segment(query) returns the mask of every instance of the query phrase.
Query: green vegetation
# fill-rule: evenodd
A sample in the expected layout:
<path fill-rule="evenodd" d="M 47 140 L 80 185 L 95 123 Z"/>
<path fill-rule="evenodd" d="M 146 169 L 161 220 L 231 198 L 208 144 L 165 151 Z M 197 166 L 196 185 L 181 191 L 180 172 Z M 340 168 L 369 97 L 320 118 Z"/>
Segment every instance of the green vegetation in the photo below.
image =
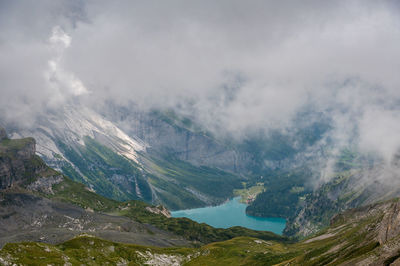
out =
<path fill-rule="evenodd" d="M 270 241 L 263 241 L 252 238 L 243 237 L 207 245 L 200 248 L 157 248 L 111 242 L 101 239 L 86 235 L 83 235 L 59 245 L 53 245 L 27 242 L 8 244 L 0 251 L 0 258 L 5 258 L 10 262 L 25 265 L 39 265 L 54 264 L 61 265 L 68 263 L 75 265 L 85 264 L 86 265 L 114 265 L 119 264 L 142 265 L 146 264 L 169 265 L 174 263 L 180 265 L 271 265 L 292 258 L 300 253 L 296 250 L 288 251 L 287 247 L 281 244 Z"/>
<path fill-rule="evenodd" d="M 46 177 L 50 176 L 59 175 L 56 171 L 48 167 L 47 166 L 40 157 L 34 154 L 34 150 L 35 140 L 32 138 L 25 138 L 23 139 L 3 139 L 0 143 L 0 163 L 5 163 L 11 165 L 19 165 L 15 168 L 10 170 L 14 175 L 18 175 L 17 179 L 14 176 L 13 180 L 23 186 L 28 184 L 36 180 L 40 176 Z"/>
<path fill-rule="evenodd" d="M 248 236 L 257 237 L 265 239 L 286 240 L 285 238 L 269 232 L 256 231 L 240 227 L 235 227 L 228 229 L 217 229 L 205 224 L 200 224 L 185 218 L 168 218 L 163 215 L 150 212 L 145 208 L 152 206 L 144 202 L 135 200 L 126 202 L 122 202 L 110 199 L 95 193 L 83 184 L 75 182 L 67 177 L 64 177 L 63 181 L 52 186 L 52 193 L 42 191 L 34 192 L 26 190 L 26 185 L 34 181 L 39 177 L 59 176 L 60 174 L 46 165 L 38 156 L 34 155 L 25 161 L 26 165 L 25 172 L 26 178 L 22 184 L 21 193 L 32 193 L 58 201 L 74 204 L 83 208 L 112 215 L 125 216 L 141 223 L 150 224 L 163 230 L 168 231 L 194 241 L 205 243 L 230 239 L 239 236 Z M 237 177 L 232 175 L 228 176 L 224 172 L 206 168 L 196 168 L 206 179 L 210 180 L 215 176 L 215 185 L 221 185 L 217 182 L 222 182 L 226 179 Z M 184 175 L 176 174 L 178 180 L 185 184 L 186 177 L 189 181 L 198 173 L 189 173 L 192 169 L 190 164 L 181 164 L 179 168 L 172 168 L 176 164 L 172 164 L 165 167 L 166 171 L 170 171 L 174 173 L 178 170 L 185 169 Z M 117 160 L 114 164 L 119 163 L 121 170 L 125 167 L 130 167 L 130 162 L 121 160 L 113 154 L 104 157 L 102 162 L 108 162 L 115 159 Z M 98 147 L 94 144 L 87 147 L 87 153 L 90 157 L 90 150 Z M 200 190 L 207 189 L 207 187 L 195 182 L 196 187 Z M 187 178 L 186 175 L 193 174 Z"/>
<path fill-rule="evenodd" d="M 293 216 L 298 208 L 298 204 L 302 201 L 305 195 L 311 192 L 303 187 L 304 184 L 311 174 L 309 170 L 305 168 L 300 168 L 293 171 L 285 172 L 281 171 L 277 171 L 265 177 L 265 191 L 257 195 L 256 199 L 246 209 L 246 211 L 249 215 L 265 217 L 278 217 L 287 218 Z"/>
<path fill-rule="evenodd" d="M 308 234 L 329 225 L 330 219 L 336 214 L 349 208 L 353 208 L 361 205 L 370 195 L 368 191 L 354 191 L 355 184 L 350 183 L 352 175 L 364 167 L 369 166 L 372 162 L 372 158 L 366 156 L 362 156 L 353 148 L 348 148 L 342 150 L 336 159 L 331 180 L 314 191 L 305 185 L 313 174 L 311 170 L 306 167 L 299 168 L 286 171 L 279 170 L 271 171 L 264 175 L 265 181 L 265 192 L 259 194 L 246 210 L 247 214 L 264 217 L 279 217 L 286 218 L 288 222 L 284 232 L 288 236 L 304 237 L 304 232 Z M 300 219 L 303 223 L 295 220 L 301 215 Z M 308 227 L 305 231 L 301 232 L 306 225 Z"/>
<path fill-rule="evenodd" d="M 64 163 L 61 167 L 63 172 L 74 180 L 85 184 L 92 188 L 98 193 L 104 196 L 118 200 L 141 199 L 150 202 L 152 199 L 151 190 L 148 184 L 136 163 L 121 156 L 93 139 L 86 137 L 84 146 L 70 147 L 60 142 L 58 145 L 68 160 L 72 162 L 78 169 L 79 173 L 69 163 Z M 136 187 L 140 190 L 140 195 L 137 195 Z"/>
<path fill-rule="evenodd" d="M 0 140 L 0 151 L 3 156 L 6 155 L 10 155 L 10 153 L 16 152 L 23 149 L 26 145 L 30 144 L 35 142 L 33 138 L 28 138 L 12 140 L 12 139 L 5 138 L 5 139 Z"/>
<path fill-rule="evenodd" d="M 282 160 L 286 158 L 289 158 L 295 155 L 296 151 L 293 147 L 290 137 L 280 133 L 281 132 L 275 131 L 268 135 L 262 134 L 258 137 L 253 137 L 246 140 L 240 145 L 240 149 L 249 153 L 253 156 L 254 160 L 254 164 L 252 171 L 256 174 L 262 174 L 265 170 L 265 160 L 276 161 Z"/>
<path fill-rule="evenodd" d="M 1 155 L 5 155 L 7 152 L 7 155 L 12 156 L 12 155 L 26 147 L 28 145 L 32 145 L 36 142 L 35 141 L 33 138 L 25 138 L 21 139 L 4 139 L 0 141 L 0 153 Z"/>
<path fill-rule="evenodd" d="M 82 184 L 76 183 L 66 177 L 64 181 L 53 186 L 54 194 L 43 195 L 53 199 L 74 204 L 86 209 L 90 209 L 112 215 L 126 216 L 141 223 L 150 224 L 158 228 L 184 237 L 189 240 L 205 243 L 230 239 L 239 236 L 249 236 L 269 240 L 281 240 L 285 241 L 288 239 L 270 232 L 262 231 L 256 231 L 241 227 L 236 227 L 225 229 L 214 228 L 204 223 L 200 224 L 189 219 L 185 218 L 168 218 L 163 215 L 149 212 L 146 208 L 152 206 L 141 201 L 136 201 L 120 202 L 103 197 L 95 193 L 90 191 Z"/>
<path fill-rule="evenodd" d="M 185 248 L 158 248 L 116 243 L 85 235 L 77 237 L 62 244 L 54 246 L 42 243 L 34 243 L 26 242 L 11 244 L 7 244 L 0 252 L 0 257 L 19 265 L 108 265 L 124 265 L 130 262 L 134 265 L 143 265 L 146 261 L 150 261 L 154 257 L 148 255 L 155 255 L 155 258 L 159 254 L 166 258 L 177 259 L 181 261 L 193 250 Z"/>
<path fill-rule="evenodd" d="M 359 153 L 358 153 L 353 149 L 347 148 L 349 149 L 343 149 L 337 159 L 337 161 L 335 165 L 336 171 L 340 172 L 341 171 L 346 171 L 351 169 L 358 168 L 362 167 L 365 163 L 365 158 L 361 157 Z"/>
<path fill-rule="evenodd" d="M 295 126 L 289 130 L 285 131 L 273 130 L 259 132 L 252 135 L 242 143 L 238 145 L 239 149 L 252 155 L 253 159 L 253 165 L 250 170 L 255 177 L 269 175 L 268 171 L 270 167 L 266 166 L 265 161 L 273 162 L 277 171 L 289 170 L 287 166 L 284 167 L 281 163 L 284 160 L 289 160 L 294 158 L 298 154 L 303 152 L 323 138 L 325 133 L 330 130 L 329 121 L 325 121 L 323 117 L 319 117 L 319 121 L 310 123 L 310 121 L 316 121 L 315 117 L 309 119 L 309 115 L 313 115 L 306 112 L 300 112 L 293 122 Z"/>
<path fill-rule="evenodd" d="M 302 210 L 303 219 L 307 219 L 307 223 L 312 224 L 314 231 L 329 225 L 330 219 L 336 214 L 349 208 L 353 208 L 360 205 L 362 202 L 362 194 L 354 192 L 351 188 L 350 191 L 348 185 L 353 171 L 343 171 L 345 172 L 337 173 L 336 175 L 331 181 L 321 186 L 316 192 L 307 194 L 302 202 L 304 208 L 299 210 Z M 300 225 L 293 221 L 295 217 L 294 215 L 289 218 L 285 231 L 285 235 L 292 236 L 305 237 L 300 233 L 299 235 L 298 233 Z M 337 195 L 334 198 L 333 195 Z"/>
<path fill-rule="evenodd" d="M 76 168 L 66 161 L 62 161 L 59 166 L 64 174 L 76 181 L 84 184 L 103 196 L 120 201 L 131 200 L 142 200 L 162 204 L 173 210 L 200 207 L 219 204 L 233 196 L 233 189 L 241 187 L 239 177 L 215 168 L 206 167 L 202 166 L 198 167 L 170 156 L 162 157 L 149 157 L 145 154 L 140 155 L 144 165 L 144 169 L 136 163 L 123 157 L 96 141 L 87 137 L 83 146 L 70 147 L 62 143 L 57 143 L 60 149 L 68 160 L 74 164 Z M 153 192 L 150 186 L 154 187 Z"/>
<path fill-rule="evenodd" d="M 212 137 L 211 136 L 213 135 L 209 132 L 207 132 L 201 127 L 195 123 L 190 119 L 188 117 L 184 117 L 179 115 L 172 109 L 162 111 L 156 110 L 152 110 L 151 114 L 158 119 L 159 119 L 174 127 L 176 130 L 180 131 L 187 130 L 196 133 L 200 133 L 206 136 Z"/>
<path fill-rule="evenodd" d="M 198 167 L 170 156 L 171 157 L 153 158 L 144 163 L 152 170 L 154 174 L 148 176 L 149 182 L 155 187 L 163 189 L 157 193 L 162 202 L 169 208 L 173 210 L 189 208 L 202 207 L 208 205 L 216 205 L 221 203 L 233 196 L 233 190 L 241 187 L 241 179 L 236 175 L 214 168 L 202 166 Z"/>
<path fill-rule="evenodd" d="M 111 212 L 115 210 L 121 203 L 117 201 L 110 199 L 106 198 L 91 191 L 84 185 L 80 183 L 75 182 L 65 176 L 64 179 L 61 183 L 53 185 L 53 190 L 54 194 L 43 194 L 41 195 L 53 199 L 58 200 L 80 206 L 85 209 L 89 208 L 95 211 L 102 212 Z"/>
<path fill-rule="evenodd" d="M 234 194 L 235 196 L 239 196 L 241 197 L 240 200 L 241 203 L 246 203 L 250 202 L 254 200 L 256 196 L 264 191 L 264 184 L 262 183 L 258 183 L 254 186 L 252 186 L 248 188 L 246 188 L 246 184 L 247 183 L 243 182 L 243 189 L 236 189 L 234 190 Z"/>
<path fill-rule="evenodd" d="M 124 264 L 136 265 L 164 263 L 165 264 L 192 265 L 338 265 L 344 262 L 351 266 L 356 263 L 365 264 L 365 259 L 369 258 L 368 262 L 374 262 L 378 265 L 391 263 L 398 259 L 398 252 L 392 254 L 388 248 L 399 244 L 398 237 L 386 243 L 381 244 L 376 240 L 377 230 L 382 220 L 382 213 L 379 206 L 373 206 L 377 212 L 370 212 L 362 210 L 350 211 L 338 217 L 334 220 L 332 225 L 318 234 L 301 242 L 293 243 L 270 240 L 266 241 L 249 237 L 238 237 L 225 241 L 212 243 L 196 248 L 157 248 L 112 242 L 86 235 L 80 236 L 59 245 L 53 245 L 27 242 L 8 244 L 0 251 L 0 258 L 11 263 L 35 265 L 71 263 L 73 265 L 83 264 L 87 265 Z"/>
<path fill-rule="evenodd" d="M 19 193 L 33 193 L 56 200 L 74 204 L 97 212 L 128 217 L 141 223 L 146 223 L 204 245 L 190 248 L 177 247 L 173 248 L 159 248 L 117 243 L 86 235 L 79 236 L 58 245 L 27 242 L 6 244 L 0 252 L 0 264 L 35 265 L 60 264 L 83 265 L 128 264 L 134 265 L 153 264 L 216 265 L 271 265 L 275 264 L 310 265 L 337 265 L 343 263 L 350 265 L 358 263 L 362 265 L 373 262 L 377 265 L 389 264 L 398 260 L 400 247 L 399 225 L 394 218 L 397 213 L 399 199 L 347 211 L 330 220 L 331 225 L 312 237 L 299 242 L 294 242 L 270 232 L 255 231 L 240 227 L 234 227 L 227 229 L 217 229 L 205 224 L 199 224 L 185 218 L 170 218 L 147 210 L 148 204 L 141 201 L 120 202 L 106 198 L 93 192 L 82 184 L 73 181 L 66 177 L 63 181 L 53 186 L 53 192 L 33 192 L 16 187 L 12 189 L 20 189 Z M 268 193 L 271 188 L 281 194 L 281 201 L 286 195 L 288 203 L 303 199 L 307 191 L 302 185 L 302 178 L 308 174 L 307 169 L 297 169 L 297 171 L 279 173 L 281 184 L 272 175 L 265 180 L 267 191 L 260 194 L 257 198 Z M 330 210 L 337 211 L 329 201 L 329 195 L 338 189 L 342 192 L 353 172 L 349 171 L 338 174 L 329 184 L 321 187 L 318 195 L 314 194 L 316 202 L 328 205 L 316 206 L 315 210 Z M 173 161 L 170 165 L 164 164 L 159 169 L 165 177 L 174 178 L 182 183 L 189 182 L 201 191 L 208 189 L 207 185 L 191 182 L 190 171 L 192 166 Z M 26 184 L 38 177 L 60 175 L 57 172 L 47 167 L 39 157 L 32 155 L 25 163 Z M 24 149 L 24 145 L 7 141 L 0 147 L 4 150 L 2 156 L 18 156 L 19 149 Z M 346 190 L 334 203 L 348 204 L 358 199 L 362 201 L 362 195 Z M 209 178 L 219 173 L 220 182 L 214 185 L 224 184 L 222 180 L 229 179 L 226 173 L 207 168 L 195 168 Z M 129 167 L 112 154 L 102 158 L 102 162 L 119 164 L 120 168 Z M 323 225 L 331 214 L 325 212 L 321 214 L 317 214 Z M 90 150 L 97 148 L 94 143 L 87 151 L 90 156 Z M 237 180 L 237 176 L 232 176 L 232 181 Z M 307 195 L 306 201 L 313 198 Z M 9 151 L 5 152 L 6 147 L 10 147 Z M 7 215 L 2 219 L 8 219 Z"/>

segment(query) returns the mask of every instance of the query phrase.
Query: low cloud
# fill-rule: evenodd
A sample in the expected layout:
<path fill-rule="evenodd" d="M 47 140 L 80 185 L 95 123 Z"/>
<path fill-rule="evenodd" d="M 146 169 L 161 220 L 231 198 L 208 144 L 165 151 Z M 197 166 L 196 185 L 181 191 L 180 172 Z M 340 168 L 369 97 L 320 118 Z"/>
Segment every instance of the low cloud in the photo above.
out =
<path fill-rule="evenodd" d="M 191 117 L 208 129 L 218 134 L 229 134 L 239 138 L 251 131 L 263 128 L 284 128 L 289 126 L 293 117 L 305 106 L 312 106 L 315 111 L 329 114 L 335 123 L 332 137 L 339 145 L 347 145 L 357 134 L 357 142 L 364 150 L 373 149 L 389 160 L 400 146 L 399 138 L 395 133 L 400 123 L 400 111 L 397 106 L 400 100 L 400 48 L 400 32 L 399 5 L 394 1 L 249 1 L 203 1 L 199 2 L 173 1 L 166 2 L 158 1 L 38 1 L 34 3 L 3 1 L 0 10 L 0 71 L 1 87 L 0 108 L 3 119 L 28 124 L 37 113 L 78 100 L 85 104 L 98 106 L 106 100 L 122 105 L 136 104 L 143 108 L 172 108 Z"/>

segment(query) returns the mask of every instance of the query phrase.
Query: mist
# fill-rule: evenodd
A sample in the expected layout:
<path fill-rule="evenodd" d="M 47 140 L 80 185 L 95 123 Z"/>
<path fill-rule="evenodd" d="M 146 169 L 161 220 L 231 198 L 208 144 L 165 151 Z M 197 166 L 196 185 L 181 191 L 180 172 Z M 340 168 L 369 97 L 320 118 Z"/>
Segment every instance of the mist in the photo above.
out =
<path fill-rule="evenodd" d="M 209 131 L 221 136 L 228 135 L 240 140 L 249 132 L 261 129 L 288 129 L 296 115 L 307 106 L 332 118 L 333 128 L 329 133 L 337 147 L 346 146 L 356 138 L 356 143 L 362 151 L 379 154 L 389 162 L 400 148 L 400 74 L 400 6 L 394 1 L 206 1 L 197 2 L 177 1 L 38 1 L 1 1 L 0 9 L 0 120 L 16 123 L 28 127 L 33 125 L 37 117 L 48 111 L 76 102 L 93 108 L 109 101 L 122 106 L 136 105 L 144 110 L 157 109 L 173 109 L 179 113 L 190 117 Z"/>

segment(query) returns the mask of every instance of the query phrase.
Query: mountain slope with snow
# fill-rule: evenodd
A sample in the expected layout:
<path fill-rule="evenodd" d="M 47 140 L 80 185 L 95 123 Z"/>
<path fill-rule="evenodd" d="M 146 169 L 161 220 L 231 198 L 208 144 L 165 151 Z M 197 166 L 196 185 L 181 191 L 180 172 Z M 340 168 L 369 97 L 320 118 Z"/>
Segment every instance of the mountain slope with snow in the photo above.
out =
<path fill-rule="evenodd" d="M 50 166 L 61 171 L 75 180 L 84 184 L 101 195 L 120 200 L 138 199 L 157 204 L 163 204 L 172 209 L 192 208 L 221 203 L 232 195 L 233 189 L 241 187 L 240 178 L 234 174 L 214 168 L 182 161 L 176 154 L 170 154 L 155 150 L 150 144 L 131 132 L 128 134 L 108 119 L 92 110 L 76 105 L 67 106 L 52 113 L 48 113 L 40 117 L 33 128 L 12 130 L 12 138 L 18 138 L 32 135 L 37 141 L 37 152 Z M 210 192 L 210 187 L 216 188 L 218 193 Z M 208 138 L 207 142 L 211 146 L 212 139 Z M 180 142 L 179 135 L 175 141 Z M 196 148 L 191 153 L 197 153 Z"/>

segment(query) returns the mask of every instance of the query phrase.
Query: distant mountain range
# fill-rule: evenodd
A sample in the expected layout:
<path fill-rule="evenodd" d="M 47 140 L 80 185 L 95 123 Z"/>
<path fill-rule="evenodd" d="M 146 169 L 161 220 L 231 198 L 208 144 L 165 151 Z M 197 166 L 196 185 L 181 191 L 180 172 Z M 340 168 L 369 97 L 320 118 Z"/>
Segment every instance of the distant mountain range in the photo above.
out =
<path fill-rule="evenodd" d="M 276 265 L 398 265 L 400 258 L 400 223 L 398 218 L 399 202 L 398 198 L 387 201 L 349 210 L 333 216 L 328 227 L 314 235 L 301 241 L 279 236 L 269 232 L 255 231 L 239 227 L 224 229 L 216 229 L 204 224 L 199 224 L 185 218 L 170 218 L 167 210 L 161 206 L 152 206 L 140 201 L 132 201 L 120 202 L 103 197 L 93 192 L 87 187 L 72 180 L 47 166 L 35 153 L 35 142 L 34 138 L 18 139 L 9 139 L 4 130 L 0 130 L 0 243 L 0 265 L 51 264 L 79 264 L 98 265 L 109 264 L 116 265 L 133 263 L 140 265 Z M 341 184 L 347 177 L 338 177 L 342 181 L 335 184 Z"/>
<path fill-rule="evenodd" d="M 92 191 L 108 198 L 121 201 L 138 200 L 157 205 L 161 204 L 172 210 L 200 207 L 219 204 L 232 197 L 235 190 L 262 184 L 264 189 L 247 208 L 247 214 L 268 217 L 282 217 L 288 219 L 285 235 L 304 237 L 328 225 L 332 216 L 344 210 L 399 196 L 400 186 L 396 180 L 399 172 L 395 163 L 388 168 L 375 158 L 359 153 L 356 148 L 350 146 L 335 153 L 335 142 L 330 139 L 331 122 L 329 117 L 309 110 L 298 114 L 289 129 L 254 132 L 239 140 L 215 135 L 203 128 L 194 121 L 171 110 L 141 110 L 134 106 L 130 108 L 108 104 L 96 110 L 74 104 L 40 116 L 32 128 L 10 127 L 10 137 L 15 138 L 34 136 L 37 143 L 37 153 L 47 164 L 76 181 L 82 183 Z M 328 163 L 332 163 L 330 177 L 324 182 L 319 182 L 321 173 Z M 316 179 L 319 183 L 314 185 Z"/>

